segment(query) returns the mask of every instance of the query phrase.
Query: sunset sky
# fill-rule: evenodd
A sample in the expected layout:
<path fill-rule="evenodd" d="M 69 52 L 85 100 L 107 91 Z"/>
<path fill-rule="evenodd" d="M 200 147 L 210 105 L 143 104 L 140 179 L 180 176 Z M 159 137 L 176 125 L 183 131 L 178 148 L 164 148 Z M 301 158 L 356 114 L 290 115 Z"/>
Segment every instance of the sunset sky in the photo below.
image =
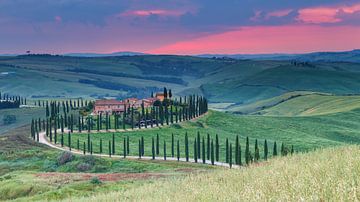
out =
<path fill-rule="evenodd" d="M 360 48 L 360 0 L 206 0 L 0 0 L 0 54 L 10 53 L 21 54 L 29 50 L 33 53 L 46 53 L 57 54 L 79 52 L 85 52 L 108 53 L 122 51 L 133 51 L 157 54 L 193 54 L 216 53 L 220 54 L 291 53 L 299 53 L 319 51 L 335 51 L 350 50 Z"/>

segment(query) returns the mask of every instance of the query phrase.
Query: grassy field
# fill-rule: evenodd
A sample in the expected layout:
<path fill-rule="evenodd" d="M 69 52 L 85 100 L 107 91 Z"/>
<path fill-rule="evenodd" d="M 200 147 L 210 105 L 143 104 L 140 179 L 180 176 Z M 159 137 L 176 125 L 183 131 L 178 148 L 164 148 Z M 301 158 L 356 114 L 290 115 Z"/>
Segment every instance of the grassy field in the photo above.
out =
<path fill-rule="evenodd" d="M 221 159 L 224 160 L 225 156 L 225 140 L 229 137 L 229 142 L 234 145 L 236 135 L 239 135 L 241 145 L 243 150 L 245 149 L 245 139 L 248 135 L 250 139 L 252 152 L 255 140 L 258 139 L 260 144 L 260 152 L 262 155 L 263 149 L 263 143 L 266 138 L 271 149 L 274 141 L 277 141 L 278 149 L 283 142 L 286 146 L 294 145 L 295 150 L 300 151 L 304 151 L 311 150 L 316 148 L 355 143 L 360 143 L 360 125 L 357 120 L 360 115 L 360 109 L 350 111 L 332 114 L 302 117 L 253 116 L 255 115 L 243 116 L 235 115 L 214 111 L 210 111 L 208 115 L 195 121 L 179 124 L 175 124 L 169 127 L 157 128 L 147 130 L 128 132 L 115 133 L 116 141 L 116 152 L 122 155 L 123 147 L 123 137 L 130 136 L 130 155 L 138 156 L 138 140 L 143 136 L 145 143 L 145 154 L 151 157 L 151 144 L 152 138 L 159 134 L 160 138 L 160 157 L 163 153 L 163 142 L 166 141 L 167 149 L 167 154 L 170 155 L 171 135 L 174 134 L 175 138 L 175 142 L 179 139 L 180 145 L 184 145 L 184 141 L 185 133 L 188 133 L 190 144 L 190 153 L 193 154 L 193 143 L 198 131 L 204 138 L 209 133 L 213 141 L 216 134 L 219 134 Z M 91 140 L 93 143 L 94 152 L 98 152 L 100 139 L 104 142 L 104 153 L 106 153 L 108 141 L 112 139 L 112 133 L 99 133 L 97 134 L 91 134 Z M 87 141 L 87 133 L 77 134 L 76 133 L 71 135 L 72 141 L 72 147 L 76 147 L 77 138 L 82 143 Z M 181 147 L 182 156 L 184 156 L 184 148 Z M 65 136 L 65 144 L 67 144 L 67 136 Z"/>
<path fill-rule="evenodd" d="M 0 135 L 7 132 L 12 129 L 14 129 L 20 127 L 24 125 L 27 125 L 32 122 L 30 121 L 34 118 L 39 118 L 44 116 L 45 114 L 45 109 L 43 108 L 21 108 L 17 109 L 4 109 L 0 110 Z M 3 118 L 8 115 L 14 115 L 16 118 L 16 122 L 12 124 L 6 125 L 5 124 L 4 125 Z"/>
<path fill-rule="evenodd" d="M 202 165 L 195 165 L 187 163 L 168 162 L 160 161 L 129 160 L 110 158 L 98 158 L 90 156 L 82 156 L 72 155 L 69 161 L 60 161 L 65 158 L 65 154 L 60 151 L 54 150 L 30 140 L 27 135 L 30 128 L 26 126 L 10 130 L 0 137 L 0 201 L 14 199 L 21 201 L 56 200 L 63 199 L 72 196 L 89 196 L 100 192 L 105 193 L 117 190 L 124 190 L 144 184 L 154 183 L 158 178 L 175 177 L 179 177 L 187 174 L 191 172 L 202 172 L 216 169 L 215 167 Z M 99 179 L 100 183 L 92 182 L 93 177 Z"/>
<path fill-rule="evenodd" d="M 257 113 L 269 116 L 307 116 L 322 115 L 343 112 L 348 112 L 360 108 L 360 96 L 336 96 L 321 94 L 307 94 L 309 95 L 300 96 L 281 103 L 275 106 L 268 109 L 265 109 Z"/>
<path fill-rule="evenodd" d="M 183 179 L 170 179 L 162 180 L 150 185 L 145 185 L 124 191 L 113 192 L 109 194 L 98 194 L 94 196 L 83 198 L 71 198 L 70 201 L 185 201 L 358 201 L 360 198 L 360 188 L 359 184 L 360 180 L 360 148 L 357 146 L 348 146 L 319 150 L 314 152 L 286 157 L 273 159 L 267 163 L 255 164 L 247 168 L 239 170 L 219 170 L 214 172 L 197 175 L 191 175 Z"/>

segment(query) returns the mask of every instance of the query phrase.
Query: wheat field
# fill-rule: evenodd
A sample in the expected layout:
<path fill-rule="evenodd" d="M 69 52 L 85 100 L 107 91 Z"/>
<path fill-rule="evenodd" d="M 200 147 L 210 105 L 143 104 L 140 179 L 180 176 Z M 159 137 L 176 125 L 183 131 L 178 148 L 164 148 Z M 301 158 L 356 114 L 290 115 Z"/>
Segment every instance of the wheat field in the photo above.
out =
<path fill-rule="evenodd" d="M 356 146 L 349 146 L 347 147 L 342 147 L 323 149 L 304 154 L 297 154 L 293 156 L 277 158 L 265 163 L 254 164 L 247 168 L 238 170 L 234 169 L 230 170 L 229 169 L 219 170 L 213 172 L 200 174 L 191 174 L 185 178 L 181 179 L 174 178 L 161 180 L 149 185 L 142 186 L 121 192 L 111 192 L 107 194 L 102 194 L 84 198 L 73 198 L 68 200 L 73 201 L 184 201 L 359 201 L 360 195 L 360 147 Z"/>

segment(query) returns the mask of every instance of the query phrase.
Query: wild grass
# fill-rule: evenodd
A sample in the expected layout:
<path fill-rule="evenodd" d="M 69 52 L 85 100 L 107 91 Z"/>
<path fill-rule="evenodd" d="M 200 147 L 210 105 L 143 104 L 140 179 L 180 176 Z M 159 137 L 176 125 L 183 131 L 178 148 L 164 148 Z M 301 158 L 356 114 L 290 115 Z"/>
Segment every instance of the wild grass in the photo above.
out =
<path fill-rule="evenodd" d="M 238 170 L 230 170 L 226 169 L 197 175 L 192 174 L 183 179 L 167 179 L 150 184 L 124 191 L 102 194 L 84 198 L 71 198 L 65 201 L 175 201 L 358 201 L 360 197 L 360 150 L 359 146 L 349 146 L 347 147 L 342 147 L 322 149 L 309 153 L 273 159 L 268 162 L 259 164 L 254 164 L 246 168 Z"/>

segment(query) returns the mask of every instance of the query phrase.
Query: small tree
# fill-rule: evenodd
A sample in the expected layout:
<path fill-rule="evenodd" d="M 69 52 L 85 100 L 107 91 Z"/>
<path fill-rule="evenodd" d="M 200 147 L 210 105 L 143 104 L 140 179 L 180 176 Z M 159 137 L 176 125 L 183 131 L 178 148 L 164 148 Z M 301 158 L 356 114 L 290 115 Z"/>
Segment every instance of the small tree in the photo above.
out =
<path fill-rule="evenodd" d="M 155 146 L 154 139 L 152 136 L 152 158 L 154 161 L 155 157 Z"/>
<path fill-rule="evenodd" d="M 292 144 L 291 149 L 291 155 L 295 154 L 294 153 L 294 148 Z"/>
<path fill-rule="evenodd" d="M 156 139 L 156 155 L 159 155 L 159 134 L 157 134 Z"/>
<path fill-rule="evenodd" d="M 185 153 L 187 163 L 189 160 L 189 154 L 188 139 L 188 135 L 186 131 L 185 138 Z"/>
<path fill-rule="evenodd" d="M 100 139 L 100 146 L 99 151 L 101 155 L 103 151 L 102 140 L 103 139 Z"/>
<path fill-rule="evenodd" d="M 166 141 L 164 139 L 164 147 L 163 145 L 164 149 L 164 160 L 166 160 Z"/>
<path fill-rule="evenodd" d="M 202 137 L 202 161 L 204 165 L 206 163 L 205 150 L 205 139 L 206 138 Z"/>
<path fill-rule="evenodd" d="M 267 160 L 268 156 L 268 148 L 267 141 L 265 138 L 264 145 L 264 160 Z"/>
<path fill-rule="evenodd" d="M 126 152 L 127 154 L 126 145 L 126 139 L 124 136 L 123 141 L 123 155 L 125 159 L 126 157 Z"/>
<path fill-rule="evenodd" d="M 171 156 L 174 157 L 174 135 L 172 132 L 171 146 Z"/>
<path fill-rule="evenodd" d="M 218 134 L 216 134 L 215 145 L 215 157 L 216 161 L 219 161 L 219 143 Z"/>
<path fill-rule="evenodd" d="M 256 138 L 255 143 L 255 162 L 257 162 L 260 158 L 260 154 L 258 145 L 258 141 Z"/>
<path fill-rule="evenodd" d="M 115 135 L 113 132 L 112 137 L 112 154 L 115 155 Z"/>
<path fill-rule="evenodd" d="M 213 166 L 214 164 L 214 158 L 215 160 L 214 153 L 214 143 L 212 139 L 211 142 L 211 162 Z"/>
<path fill-rule="evenodd" d="M 232 145 L 230 142 L 229 149 L 229 165 L 231 169 L 232 167 Z"/>
<path fill-rule="evenodd" d="M 112 151 L 111 148 L 111 141 L 109 140 L 108 148 L 109 156 L 110 158 L 111 156 Z"/>
<path fill-rule="evenodd" d="M 224 162 L 229 163 L 229 145 L 228 138 L 226 138 L 226 158 L 225 156 L 226 161 Z"/>
<path fill-rule="evenodd" d="M 251 160 L 251 156 L 249 146 L 249 139 L 247 136 L 246 141 L 245 156 L 245 161 L 247 165 L 249 164 Z"/>
<path fill-rule="evenodd" d="M 277 156 L 277 148 L 276 141 L 274 142 L 273 151 L 273 155 L 274 157 Z"/>
<path fill-rule="evenodd" d="M 194 160 L 196 164 L 197 162 L 197 156 L 198 158 L 197 153 L 197 149 L 198 151 L 197 146 L 197 141 L 195 137 L 194 144 Z"/>
<path fill-rule="evenodd" d="M 178 162 L 180 158 L 180 147 L 179 140 L 177 140 L 177 158 Z"/>
<path fill-rule="evenodd" d="M 207 160 L 210 160 L 210 135 L 208 132 L 207 137 Z"/>

